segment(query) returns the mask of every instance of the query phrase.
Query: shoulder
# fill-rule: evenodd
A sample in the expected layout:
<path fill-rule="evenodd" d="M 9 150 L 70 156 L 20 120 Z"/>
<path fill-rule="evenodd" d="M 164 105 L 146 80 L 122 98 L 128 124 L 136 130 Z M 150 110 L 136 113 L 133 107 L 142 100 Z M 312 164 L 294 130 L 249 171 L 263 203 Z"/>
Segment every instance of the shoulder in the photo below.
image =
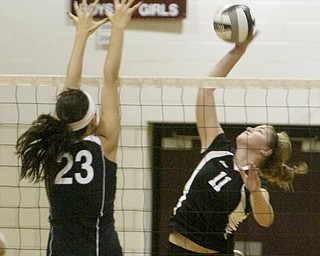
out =
<path fill-rule="evenodd" d="M 75 142 L 73 146 L 73 150 L 76 152 L 78 152 L 82 150 L 87 150 L 91 152 L 92 154 L 96 154 L 101 155 L 102 149 L 102 145 L 101 140 L 96 136 L 90 135 L 86 137 L 85 137 L 80 140 Z"/>
<path fill-rule="evenodd" d="M 100 146 L 101 148 L 102 143 L 101 145 L 101 140 L 98 136 L 92 135 L 90 135 L 86 137 L 82 140 L 92 142 Z"/>
<path fill-rule="evenodd" d="M 107 159 L 112 162 L 116 162 L 117 145 L 113 145 L 109 140 L 102 136 L 98 135 L 91 135 L 87 137 L 86 136 L 85 140 L 92 142 L 98 145 L 106 158 Z"/>
<path fill-rule="evenodd" d="M 103 140 L 103 136 L 102 138 L 98 136 L 94 135 L 89 135 L 83 139 L 84 142 L 92 146 L 90 146 L 90 147 L 97 152 L 99 152 L 99 154 L 103 154 L 106 160 L 116 165 L 116 161 L 111 157 L 107 155 L 104 149 L 104 144 L 107 143 Z"/>
<path fill-rule="evenodd" d="M 204 156 L 210 152 L 215 151 L 225 151 L 232 152 L 231 144 L 230 140 L 227 139 L 225 133 L 219 133 L 221 134 L 217 135 L 210 145 L 201 155 Z"/>
<path fill-rule="evenodd" d="M 204 171 L 208 169 L 210 173 L 218 173 L 222 171 L 228 171 L 233 170 L 233 156 L 234 156 L 232 152 L 224 150 L 214 150 L 210 151 L 210 150 L 202 154 L 202 157 L 196 169 Z"/>

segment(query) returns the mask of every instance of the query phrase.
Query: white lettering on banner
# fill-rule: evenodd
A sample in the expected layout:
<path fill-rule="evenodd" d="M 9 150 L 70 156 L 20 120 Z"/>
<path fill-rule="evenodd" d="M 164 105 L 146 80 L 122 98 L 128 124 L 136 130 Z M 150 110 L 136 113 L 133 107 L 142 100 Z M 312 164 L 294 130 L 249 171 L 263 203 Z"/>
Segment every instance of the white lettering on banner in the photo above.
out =
<path fill-rule="evenodd" d="M 179 15 L 179 6 L 176 4 L 170 4 L 169 7 L 169 12 L 170 12 L 172 17 L 175 17 Z"/>
<path fill-rule="evenodd" d="M 155 16 L 164 17 L 174 17 L 178 16 L 179 12 L 179 6 L 176 4 L 169 4 L 168 6 L 168 10 L 166 4 L 160 4 L 154 3 L 156 4 L 150 3 L 151 4 L 144 3 L 143 5 L 142 3 L 138 10 L 139 14 L 144 17 L 146 16 L 157 17 Z"/>
<path fill-rule="evenodd" d="M 95 8 L 92 15 L 95 16 L 105 16 L 105 10 L 107 10 L 111 12 L 112 14 L 114 10 L 114 5 L 111 3 L 98 3 Z M 79 8 L 81 9 L 82 7 L 82 3 L 79 3 Z M 89 10 L 89 8 L 91 4 L 87 5 L 87 10 Z"/>
<path fill-rule="evenodd" d="M 137 15 L 133 15 L 133 16 L 138 17 L 167 17 L 169 18 L 182 17 L 184 16 L 185 8 L 185 3 L 161 3 L 161 1 L 158 2 L 160 3 L 147 3 L 145 2 L 141 4 L 137 11 Z M 101 2 L 103 3 L 97 3 L 93 12 L 93 16 L 96 17 L 105 17 L 105 10 L 109 10 L 112 14 L 114 11 L 114 4 L 112 3 L 105 3 Z M 78 0 L 79 7 L 80 9 L 82 8 L 82 4 L 80 0 Z M 92 3 L 86 5 L 87 10 L 89 10 L 90 6 Z"/>

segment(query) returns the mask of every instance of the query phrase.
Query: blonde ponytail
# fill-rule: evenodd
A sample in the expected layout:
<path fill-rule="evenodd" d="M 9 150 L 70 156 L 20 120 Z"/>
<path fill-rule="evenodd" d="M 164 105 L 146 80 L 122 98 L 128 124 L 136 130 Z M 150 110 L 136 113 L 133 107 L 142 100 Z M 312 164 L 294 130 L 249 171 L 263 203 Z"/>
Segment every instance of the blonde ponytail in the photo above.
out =
<path fill-rule="evenodd" d="M 300 163 L 294 166 L 288 166 L 286 163 L 290 157 L 292 151 L 292 147 L 289 136 L 284 132 L 276 133 L 273 128 L 269 130 L 273 133 L 271 137 L 270 145 L 277 145 L 272 148 L 273 152 L 260 166 L 261 176 L 265 178 L 269 181 L 274 183 L 280 187 L 287 190 L 292 188 L 292 182 L 297 174 L 304 174 L 308 172 L 308 167 L 306 163 Z"/>

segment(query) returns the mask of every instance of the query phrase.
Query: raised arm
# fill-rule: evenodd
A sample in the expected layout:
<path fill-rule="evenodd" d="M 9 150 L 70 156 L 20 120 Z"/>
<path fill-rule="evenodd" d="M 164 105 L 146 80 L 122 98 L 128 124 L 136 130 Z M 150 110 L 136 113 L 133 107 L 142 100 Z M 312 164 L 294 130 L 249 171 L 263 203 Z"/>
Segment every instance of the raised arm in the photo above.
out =
<path fill-rule="evenodd" d="M 197 127 L 200 138 L 202 151 L 208 148 L 217 135 L 223 132 L 220 124 L 218 120 L 215 105 L 214 94 L 214 89 L 210 89 L 200 88 L 198 91 L 196 105 L 196 117 Z M 245 52 L 248 46 L 256 35 L 255 33 L 252 37 L 242 44 L 237 45 L 225 55 L 222 58 L 209 72 L 208 75 L 210 77 L 226 77 L 240 59 Z"/>
<path fill-rule="evenodd" d="M 102 90 L 101 109 L 100 121 L 96 133 L 101 139 L 105 155 L 110 160 L 115 161 L 118 143 L 119 140 L 120 126 L 119 101 L 118 96 L 118 78 L 121 60 L 121 57 L 123 45 L 124 31 L 126 27 L 131 19 L 132 15 L 137 9 L 142 2 L 132 6 L 134 0 L 120 0 L 114 0 L 114 14 L 112 14 L 106 10 L 106 14 L 112 23 L 112 29 L 109 48 L 104 67 L 104 82 Z"/>
<path fill-rule="evenodd" d="M 64 90 L 71 89 L 79 89 L 81 85 L 81 81 L 83 62 L 84 53 L 87 40 L 90 35 L 95 31 L 104 23 L 107 21 L 107 18 L 96 22 L 93 19 L 92 14 L 99 0 L 95 0 L 90 6 L 89 10 L 87 10 L 87 0 L 83 0 L 81 8 L 79 8 L 78 4 L 75 0 L 74 4 L 75 16 L 70 11 L 68 14 L 71 19 L 72 19 L 76 26 L 76 34 L 72 51 L 69 61 L 68 65 Z"/>

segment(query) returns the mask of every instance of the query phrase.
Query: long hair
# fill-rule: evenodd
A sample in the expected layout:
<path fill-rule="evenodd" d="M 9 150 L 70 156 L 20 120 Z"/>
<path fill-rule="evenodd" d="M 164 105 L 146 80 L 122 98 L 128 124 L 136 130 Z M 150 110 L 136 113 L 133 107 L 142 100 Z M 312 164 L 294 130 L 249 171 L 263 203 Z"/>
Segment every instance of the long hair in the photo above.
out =
<path fill-rule="evenodd" d="M 86 95 L 80 90 L 72 90 L 65 91 L 58 95 L 55 112 L 56 117 L 49 114 L 45 114 L 41 115 L 32 123 L 31 127 L 18 138 L 16 146 L 16 152 L 21 161 L 21 168 L 20 179 L 28 178 L 32 181 L 38 182 L 46 177 L 48 173 L 54 168 L 56 162 L 63 153 L 69 151 L 71 144 L 80 139 L 85 134 L 87 127 L 75 132 L 72 131 L 68 124 L 82 119 L 86 113 L 89 105 Z"/>
<path fill-rule="evenodd" d="M 268 126 L 270 133 L 270 137 L 268 145 L 272 150 L 272 154 L 264 160 L 262 164 L 261 163 L 259 167 L 261 171 L 261 175 L 278 186 L 287 190 L 292 188 L 292 184 L 294 177 L 298 174 L 304 174 L 308 172 L 308 167 L 306 163 L 302 162 L 296 165 L 292 166 L 287 165 L 286 163 L 290 157 L 292 152 L 292 147 L 289 136 L 284 132 L 277 133 L 272 126 Z"/>

